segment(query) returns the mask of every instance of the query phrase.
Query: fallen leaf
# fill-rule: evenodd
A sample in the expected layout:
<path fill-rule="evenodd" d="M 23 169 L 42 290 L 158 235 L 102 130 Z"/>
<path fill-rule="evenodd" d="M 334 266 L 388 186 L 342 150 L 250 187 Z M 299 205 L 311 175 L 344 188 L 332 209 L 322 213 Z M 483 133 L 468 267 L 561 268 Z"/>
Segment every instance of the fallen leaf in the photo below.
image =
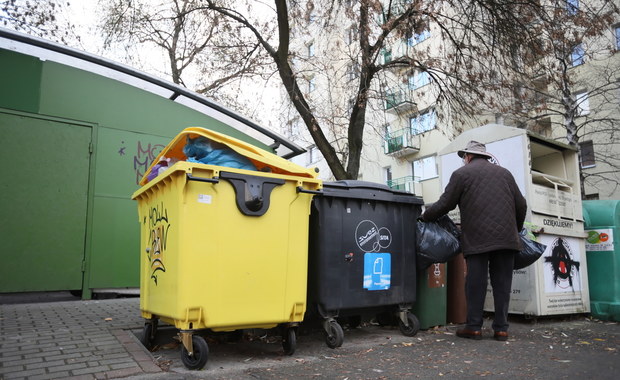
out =
<path fill-rule="evenodd" d="M 159 347 L 163 348 L 161 349 L 176 349 L 179 345 L 181 343 L 177 342 L 172 342 L 170 343 L 165 344 Z"/>
<path fill-rule="evenodd" d="M 109 317 L 104 319 L 106 320 L 104 321 L 111 321 L 114 319 Z"/>
<path fill-rule="evenodd" d="M 595 341 L 607 341 L 604 339 L 598 338 L 594 338 Z"/>
<path fill-rule="evenodd" d="M 579 344 L 590 345 L 591 343 L 585 341 L 581 341 L 576 344 Z"/>
<path fill-rule="evenodd" d="M 403 342 L 402 344 L 403 346 L 407 346 L 408 347 L 413 345 L 413 343 L 411 343 Z"/>
<path fill-rule="evenodd" d="M 570 363 L 571 361 L 572 360 L 567 360 L 553 359 L 556 361 L 562 363 Z"/>

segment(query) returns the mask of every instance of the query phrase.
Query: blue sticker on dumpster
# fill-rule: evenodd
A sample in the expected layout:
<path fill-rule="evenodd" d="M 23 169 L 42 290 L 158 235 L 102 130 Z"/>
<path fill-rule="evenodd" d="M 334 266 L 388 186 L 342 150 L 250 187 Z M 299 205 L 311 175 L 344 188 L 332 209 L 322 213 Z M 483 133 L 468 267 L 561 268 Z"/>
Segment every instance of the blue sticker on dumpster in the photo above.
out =
<path fill-rule="evenodd" d="M 391 255 L 388 253 L 376 253 L 370 252 L 364 254 L 364 273 L 363 288 L 370 290 L 385 290 L 390 288 L 391 274 Z"/>

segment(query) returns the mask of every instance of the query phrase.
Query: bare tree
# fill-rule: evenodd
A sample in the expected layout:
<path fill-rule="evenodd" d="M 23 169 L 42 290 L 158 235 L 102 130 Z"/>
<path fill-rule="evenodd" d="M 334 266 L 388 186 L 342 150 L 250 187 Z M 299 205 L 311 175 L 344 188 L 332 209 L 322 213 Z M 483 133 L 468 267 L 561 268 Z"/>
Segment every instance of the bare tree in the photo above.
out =
<path fill-rule="evenodd" d="M 236 25 L 231 25 L 229 21 L 213 13 L 206 12 L 204 8 L 199 7 L 200 1 L 188 0 L 164 0 L 157 2 L 142 0 L 115 0 L 104 3 L 101 27 L 105 38 L 105 46 L 109 49 L 124 49 L 126 58 L 134 57 L 145 60 L 145 53 L 152 49 L 160 51 L 168 62 L 168 74 L 174 82 L 221 101 L 227 94 L 219 92 L 223 87 L 247 78 L 256 77 L 266 77 L 270 74 L 263 50 L 258 49 L 258 44 Z M 233 97 L 226 100 L 230 103 L 235 101 Z"/>
<path fill-rule="evenodd" d="M 69 39 L 74 38 L 73 27 L 70 23 L 61 20 L 58 16 L 64 8 L 69 7 L 69 2 L 62 0 L 42 0 L 38 1 L 16 0 L 2 0 L 0 3 L 0 18 L 2 26 L 37 36 L 52 39 L 67 44 Z"/>
<path fill-rule="evenodd" d="M 580 158 L 580 182 L 582 196 L 586 197 L 589 192 L 606 187 L 613 193 L 620 185 L 620 136 L 617 128 L 620 123 L 620 109 L 619 105 L 620 81 L 618 75 L 620 59 L 616 53 L 618 48 L 610 27 L 620 20 L 620 12 L 612 0 L 550 2 L 540 7 L 530 27 L 533 38 L 529 44 L 520 47 L 519 52 L 521 65 L 514 70 L 519 79 L 512 84 L 517 101 L 512 109 L 507 111 L 524 125 L 536 131 L 558 139 L 576 148 Z M 595 154 L 595 160 L 583 155 Z M 588 153 L 581 150 L 585 142 Z M 593 166 L 595 161 L 597 168 L 583 168 Z"/>
<path fill-rule="evenodd" d="M 435 95 L 437 100 L 466 111 L 471 110 L 472 98 L 482 102 L 488 94 L 479 85 L 485 78 L 489 78 L 493 67 L 501 67 L 509 63 L 510 51 L 530 37 L 527 26 L 521 17 L 522 13 L 533 14 L 538 6 L 537 0 L 516 2 L 476 0 L 464 1 L 451 0 L 439 1 L 390 1 L 362 0 L 358 2 L 330 0 L 318 1 L 295 1 L 275 0 L 273 11 L 278 26 L 277 35 L 263 34 L 250 14 L 242 12 L 235 1 L 205 0 L 205 7 L 238 22 L 253 33 L 256 39 L 277 65 L 279 76 L 290 99 L 336 179 L 357 178 L 370 99 L 381 95 L 376 90 L 382 72 L 397 67 L 409 67 L 429 73 L 438 89 Z M 326 119 L 318 117 L 319 109 L 303 89 L 305 73 L 297 71 L 293 61 L 296 57 L 291 48 L 291 35 L 299 26 L 318 21 L 324 27 L 315 33 L 331 33 L 330 23 L 341 21 L 343 16 L 356 26 L 354 36 L 356 48 L 350 58 L 358 73 L 355 84 L 348 84 L 355 89 L 351 104 L 347 111 L 346 142 L 339 151 Z M 394 39 L 415 35 L 432 23 L 444 34 L 444 51 L 450 54 L 435 55 L 414 50 L 387 62 L 381 59 L 382 52 Z M 332 112 L 333 116 L 343 112 Z"/>

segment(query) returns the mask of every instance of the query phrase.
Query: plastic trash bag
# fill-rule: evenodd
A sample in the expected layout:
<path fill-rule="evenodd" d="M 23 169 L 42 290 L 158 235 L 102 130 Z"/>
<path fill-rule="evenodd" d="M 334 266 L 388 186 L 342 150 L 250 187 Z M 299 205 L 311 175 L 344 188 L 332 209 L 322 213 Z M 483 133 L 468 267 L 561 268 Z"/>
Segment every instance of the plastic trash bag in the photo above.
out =
<path fill-rule="evenodd" d="M 446 215 L 444 215 L 435 222 L 426 222 L 418 220 L 417 225 L 416 245 L 417 251 L 417 270 L 424 270 L 434 263 L 445 263 L 460 253 L 461 249 L 459 238 L 460 232 L 452 220 Z"/>
<path fill-rule="evenodd" d="M 514 268 L 515 270 L 524 268 L 532 264 L 538 260 L 542 255 L 546 249 L 546 245 L 542 244 L 531 239 L 528 235 L 528 231 L 524 227 L 519 234 L 523 248 L 522 250 L 518 252 L 515 256 L 514 263 Z"/>
<path fill-rule="evenodd" d="M 186 144 L 183 149 L 183 152 L 186 156 L 188 162 L 200 163 L 227 167 L 239 169 L 254 170 L 258 170 L 248 158 L 241 155 L 232 149 L 223 144 L 212 141 L 202 136 L 192 139 L 188 136 Z"/>
<path fill-rule="evenodd" d="M 179 160 L 172 158 L 161 157 L 158 163 L 155 165 L 153 167 L 147 176 L 147 180 L 150 181 L 152 180 L 164 172 L 175 163 Z"/>

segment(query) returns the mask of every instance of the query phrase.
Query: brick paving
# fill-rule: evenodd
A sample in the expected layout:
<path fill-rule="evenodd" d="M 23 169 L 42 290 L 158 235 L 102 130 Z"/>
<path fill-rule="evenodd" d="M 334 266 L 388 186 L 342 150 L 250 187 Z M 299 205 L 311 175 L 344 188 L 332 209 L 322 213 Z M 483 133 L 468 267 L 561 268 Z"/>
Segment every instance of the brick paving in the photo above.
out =
<path fill-rule="evenodd" d="M 112 379 L 144 374 L 155 374 L 163 372 L 153 361 L 151 354 L 142 346 L 131 331 L 140 330 L 144 322 L 140 315 L 138 298 L 122 298 L 110 300 L 70 301 L 29 304 L 12 304 L 0 305 L 0 380 L 19 379 Z"/>

